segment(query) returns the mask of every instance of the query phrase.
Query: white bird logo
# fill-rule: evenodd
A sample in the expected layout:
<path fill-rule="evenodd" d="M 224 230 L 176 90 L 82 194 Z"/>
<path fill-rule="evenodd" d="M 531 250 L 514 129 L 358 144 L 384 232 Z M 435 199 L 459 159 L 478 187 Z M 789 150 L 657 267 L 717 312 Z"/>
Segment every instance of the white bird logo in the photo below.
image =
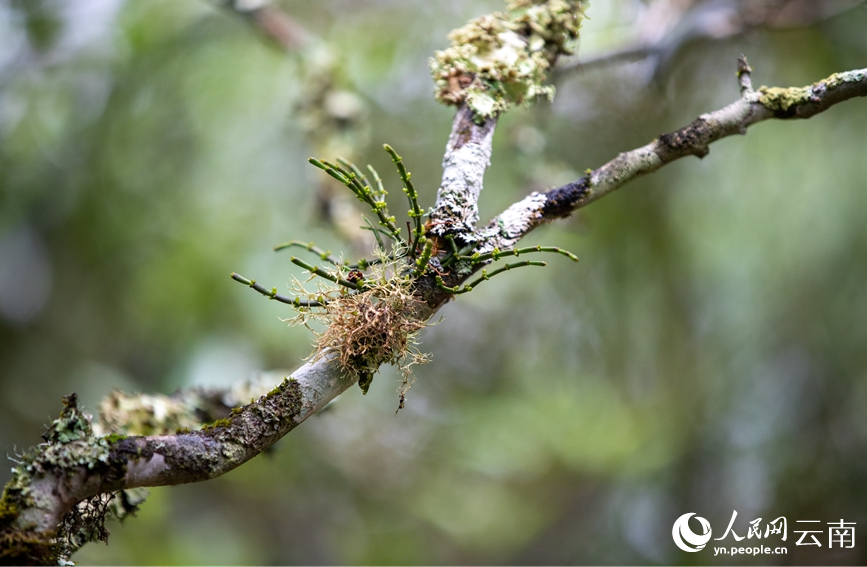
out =
<path fill-rule="evenodd" d="M 712 534 L 709 522 L 704 518 L 695 515 L 702 528 L 702 534 L 697 534 L 692 531 L 689 526 L 689 519 L 696 513 L 688 513 L 679 517 L 675 522 L 672 529 L 672 536 L 675 543 L 680 549 L 689 552 L 696 552 L 703 549 L 710 539 Z"/>

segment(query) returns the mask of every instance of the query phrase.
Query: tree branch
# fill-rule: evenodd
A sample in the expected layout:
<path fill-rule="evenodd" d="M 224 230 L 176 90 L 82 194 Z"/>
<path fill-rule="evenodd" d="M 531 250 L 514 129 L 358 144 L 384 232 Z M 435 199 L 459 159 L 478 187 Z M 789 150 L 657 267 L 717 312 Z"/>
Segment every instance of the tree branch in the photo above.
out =
<path fill-rule="evenodd" d="M 0 563 L 27 564 L 57 556 L 56 529 L 69 511 L 78 503 L 97 494 L 138 487 L 172 485 L 206 480 L 226 473 L 262 452 L 357 381 L 357 376 L 349 376 L 330 360 L 322 358 L 301 367 L 270 392 L 255 402 L 233 411 L 229 417 L 193 432 L 145 437 L 112 435 L 101 437 L 94 436 L 88 418 L 77 409 L 75 394 L 68 398 L 63 412 L 44 435 L 46 442 L 21 459 L 0 501 Z"/>
<path fill-rule="evenodd" d="M 433 245 L 424 248 L 433 270 L 425 262 L 413 272 L 412 292 L 425 302 L 412 317 L 427 321 L 457 287 L 484 264 L 466 262 L 463 271 L 456 266 L 441 278 L 436 269 L 440 258 L 451 253 L 459 262 L 471 251 L 494 258 L 493 249 L 507 250 L 536 226 L 570 214 L 636 178 L 688 155 L 706 156 L 711 142 L 746 130 L 750 125 L 772 118 L 808 118 L 848 98 L 867 95 L 867 69 L 837 74 L 804 88 L 752 88 L 745 59 L 739 67 L 741 98 L 723 109 L 701 116 L 683 129 L 662 136 L 643 147 L 625 153 L 575 182 L 544 193 L 533 193 L 507 209 L 482 230 L 477 229 L 479 199 L 499 113 L 543 93 L 544 72 L 565 50 L 565 40 L 576 35 L 583 4 L 558 2 L 532 4 L 533 10 L 498 15 L 500 23 L 482 18 L 460 30 L 474 39 L 476 50 L 481 36 L 495 43 L 509 36 L 508 49 L 520 51 L 513 56 L 532 59 L 536 67 L 507 89 L 502 88 L 503 67 L 469 70 L 479 59 L 460 45 L 436 59 L 435 73 L 442 89 L 440 95 L 458 106 L 443 161 L 443 179 L 429 225 L 427 237 L 441 240 L 436 257 L 431 257 Z M 75 505 L 98 494 L 139 487 L 171 485 L 206 480 L 227 473 L 265 450 L 357 381 L 359 375 L 346 372 L 327 354 L 301 367 L 272 391 L 195 432 L 181 426 L 174 434 L 146 436 L 94 435 L 89 419 L 78 410 L 74 394 L 67 399 L 62 413 L 45 434 L 46 442 L 22 457 L 0 500 L 0 561 L 25 563 L 58 557 L 56 529 Z M 545 8 L 559 31 L 545 30 L 526 18 L 543 16 Z M 481 281 L 511 267 L 542 264 L 526 260 L 482 275 Z M 502 55 L 503 46 L 491 44 L 485 48 Z M 532 51 L 540 39 L 547 52 Z M 495 34 L 489 33 L 492 27 L 506 26 Z"/>
<path fill-rule="evenodd" d="M 484 252 L 494 247 L 511 248 L 517 241 L 539 225 L 564 217 L 606 195 L 639 177 L 656 171 L 664 165 L 687 156 L 705 157 L 709 152 L 709 145 L 718 140 L 736 134 L 745 134 L 749 126 L 770 119 L 806 119 L 826 110 L 836 104 L 855 97 L 867 96 L 867 69 L 836 73 L 809 86 L 788 88 L 762 87 L 753 91 L 749 78 L 749 68 L 744 58 L 739 66 L 739 83 L 743 94 L 738 100 L 719 110 L 702 115 L 684 128 L 661 136 L 645 146 L 620 154 L 614 159 L 576 181 L 544 193 L 535 192 L 511 206 L 493 220 L 482 232 L 486 242 Z"/>
<path fill-rule="evenodd" d="M 468 105 L 461 105 L 455 116 L 443 159 L 443 174 L 442 183 L 438 191 L 436 203 L 430 217 L 432 227 L 430 232 L 435 235 L 456 234 L 465 243 L 473 241 L 476 224 L 479 219 L 478 202 L 483 186 L 484 174 L 490 165 L 493 137 L 497 122 L 497 118 L 488 118 L 478 125 L 474 120 L 474 114 Z"/>
<path fill-rule="evenodd" d="M 555 69 L 555 79 L 565 76 L 575 71 L 586 71 L 616 64 L 639 61 L 654 57 L 654 76 L 667 67 L 673 57 L 694 42 L 703 40 L 722 41 L 741 36 L 757 29 L 784 30 L 809 27 L 820 23 L 862 4 L 865 0 L 833 0 L 829 1 L 775 0 L 768 2 L 741 2 L 729 1 L 672 3 L 660 2 L 650 5 L 640 25 L 645 35 L 655 38 L 637 42 L 627 47 L 590 57 L 566 62 Z"/>

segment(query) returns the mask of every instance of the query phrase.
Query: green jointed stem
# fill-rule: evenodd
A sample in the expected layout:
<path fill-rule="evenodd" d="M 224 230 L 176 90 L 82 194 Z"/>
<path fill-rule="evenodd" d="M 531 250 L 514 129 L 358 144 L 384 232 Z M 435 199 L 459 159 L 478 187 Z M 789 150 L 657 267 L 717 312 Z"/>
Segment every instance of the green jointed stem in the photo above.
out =
<path fill-rule="evenodd" d="M 249 280 L 234 272 L 230 275 L 232 279 L 248 286 L 252 288 L 256 291 L 270 299 L 274 300 L 297 307 L 323 307 L 328 303 L 323 301 L 305 300 L 298 298 L 291 298 L 280 295 L 276 293 L 276 287 L 269 290 L 259 284 L 254 280 Z"/>
<path fill-rule="evenodd" d="M 363 259 L 359 260 L 358 263 L 346 266 L 351 269 L 357 269 L 364 270 L 371 266 L 381 264 L 383 260 L 376 258 L 371 260 Z"/>
<path fill-rule="evenodd" d="M 470 243 L 465 246 L 449 257 L 444 261 L 441 264 L 442 267 L 446 267 L 452 264 L 462 257 L 466 254 L 472 251 L 472 249 L 477 245 L 474 243 Z"/>
<path fill-rule="evenodd" d="M 354 192 L 360 200 L 370 205 L 374 213 L 378 216 L 380 225 L 386 228 L 390 237 L 400 243 L 404 243 L 399 230 L 394 224 L 395 218 L 388 215 L 388 211 L 385 202 L 375 199 L 369 186 L 362 186 L 355 173 L 349 171 L 343 168 L 339 165 L 330 163 L 326 161 L 321 161 L 311 157 L 308 160 L 311 164 L 323 170 L 331 176 L 338 180 Z"/>
<path fill-rule="evenodd" d="M 404 192 L 407 196 L 411 209 L 408 214 L 413 219 L 414 229 L 410 245 L 410 253 L 414 254 L 416 248 L 419 244 L 423 232 L 421 218 L 423 214 L 418 204 L 418 194 L 411 181 L 411 173 L 406 170 L 401 158 L 390 145 L 384 143 L 383 148 L 390 155 L 398 170 L 400 176 L 405 185 Z"/>
<path fill-rule="evenodd" d="M 330 255 L 330 251 L 324 251 L 321 249 L 316 247 L 313 242 L 306 243 L 301 241 L 292 240 L 285 243 L 280 244 L 274 247 L 274 251 L 280 251 L 292 247 L 300 247 L 312 252 L 317 255 L 324 261 L 326 261 L 335 266 L 341 265 L 341 262 L 336 258 Z"/>
<path fill-rule="evenodd" d="M 462 287 L 457 286 L 453 287 L 446 286 L 440 276 L 436 276 L 436 283 L 438 287 L 454 294 L 460 294 L 470 292 L 481 282 L 490 279 L 494 276 L 511 269 L 526 266 L 547 266 L 546 262 L 532 261 L 523 261 L 510 264 L 507 264 L 500 268 L 489 273 L 483 269 L 480 277 Z"/>
<path fill-rule="evenodd" d="M 344 158 L 337 156 L 337 162 L 345 168 L 347 168 L 355 174 L 357 179 L 359 179 L 364 186 L 369 186 L 370 184 L 367 178 L 364 174 L 355 164 Z"/>
<path fill-rule="evenodd" d="M 489 260 L 497 260 L 506 256 L 518 256 L 522 254 L 534 252 L 544 252 L 559 253 L 578 263 L 579 259 L 575 254 L 558 247 L 548 246 L 534 246 L 516 249 L 510 249 L 501 251 L 496 248 L 491 252 L 483 254 L 474 254 L 470 256 L 458 256 L 458 260 L 470 261 L 474 264 Z"/>
<path fill-rule="evenodd" d="M 445 238 L 449 243 L 451 251 L 446 254 L 440 261 L 440 265 L 443 267 L 447 267 L 455 261 L 458 256 L 459 252 L 456 244 L 454 240 L 454 236 L 450 234 L 446 234 Z"/>
<path fill-rule="evenodd" d="M 369 226 L 360 228 L 365 229 L 372 231 L 375 238 L 380 249 L 384 251 L 385 247 L 380 235 L 381 229 L 375 227 L 365 215 L 363 218 L 364 222 Z"/>
<path fill-rule="evenodd" d="M 454 235 L 448 233 L 445 237 L 446 239 L 449 243 L 452 253 L 455 257 L 459 255 L 459 253 L 456 242 L 455 243 Z"/>
<path fill-rule="evenodd" d="M 373 177 L 376 186 L 375 197 L 379 200 L 385 201 L 384 200 L 387 193 L 382 183 L 382 180 L 377 171 L 370 165 L 366 166 Z"/>
<path fill-rule="evenodd" d="M 348 288 L 355 290 L 359 290 L 360 286 L 347 280 L 338 277 L 316 266 L 311 265 L 296 257 L 291 257 L 290 261 L 295 264 L 310 271 L 311 273 Z"/>

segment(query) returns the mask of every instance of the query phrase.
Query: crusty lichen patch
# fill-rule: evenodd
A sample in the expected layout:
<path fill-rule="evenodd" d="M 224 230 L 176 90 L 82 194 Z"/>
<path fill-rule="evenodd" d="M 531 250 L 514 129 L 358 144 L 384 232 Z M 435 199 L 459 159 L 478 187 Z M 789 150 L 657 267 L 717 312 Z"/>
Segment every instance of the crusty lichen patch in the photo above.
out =
<path fill-rule="evenodd" d="M 111 470 L 110 448 L 120 437 L 106 438 L 93 435 L 90 420 L 77 406 L 77 396 L 72 394 L 64 398 L 64 407 L 59 417 L 50 424 L 43 436 L 45 442 L 17 457 L 12 479 L 5 487 L 0 503 L 0 564 L 27 564 L 66 561 L 72 553 L 88 541 L 107 540 L 108 532 L 104 525 L 106 517 L 121 517 L 134 511 L 145 496 L 127 491 L 97 495 L 73 507 L 64 518 L 57 530 L 45 528 L 43 519 L 57 505 L 56 494 L 46 491 L 43 480 L 80 467 L 102 474 Z"/>
<path fill-rule="evenodd" d="M 812 98 L 812 87 L 790 87 L 786 88 L 761 86 L 759 90 L 760 95 L 759 102 L 768 109 L 774 111 L 787 111 L 793 106 L 807 102 Z"/>
<path fill-rule="evenodd" d="M 821 95 L 827 91 L 832 90 L 850 83 L 858 83 L 865 80 L 865 74 L 862 69 L 844 72 L 836 73 L 811 85 L 803 87 L 790 87 L 784 88 L 763 86 L 758 89 L 759 95 L 759 102 L 769 110 L 786 113 L 795 106 L 811 102 L 818 102 Z"/>
<path fill-rule="evenodd" d="M 468 104 L 479 121 L 494 116 L 517 104 L 530 103 L 541 97 L 550 99 L 554 93 L 554 86 L 545 86 L 546 72 L 559 55 L 568 54 L 577 39 L 587 2 L 572 0 L 514 0 L 508 4 L 506 12 L 497 12 L 474 19 L 450 34 L 451 48 L 436 52 L 430 64 L 436 86 L 435 97 L 442 103 L 452 105 Z"/>

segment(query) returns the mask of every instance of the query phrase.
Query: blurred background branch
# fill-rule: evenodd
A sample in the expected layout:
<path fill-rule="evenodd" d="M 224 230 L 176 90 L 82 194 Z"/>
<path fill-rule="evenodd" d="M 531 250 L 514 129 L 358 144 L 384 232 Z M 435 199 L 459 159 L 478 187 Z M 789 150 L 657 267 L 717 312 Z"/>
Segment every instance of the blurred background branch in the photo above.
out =
<path fill-rule="evenodd" d="M 597 68 L 649 59 L 648 79 L 656 81 L 669 72 L 671 63 L 679 53 L 698 42 L 730 40 L 742 35 L 760 30 L 790 30 L 808 27 L 837 16 L 864 4 L 864 0 L 775 0 L 767 1 L 745 0 L 659 0 L 648 3 L 634 29 L 637 39 L 633 45 L 587 57 L 579 56 L 558 66 L 556 70 L 557 77 L 574 71 L 587 71 Z"/>
<path fill-rule="evenodd" d="M 217 4 L 238 15 L 252 26 L 267 42 L 299 60 L 302 72 L 299 82 L 304 91 L 292 109 L 302 125 L 312 154 L 323 156 L 343 156 L 351 161 L 357 159 L 357 149 L 365 144 L 369 135 L 368 102 L 353 89 L 340 62 L 343 57 L 335 48 L 307 31 L 284 11 L 269 0 L 214 0 Z M 321 179 L 315 183 L 316 217 L 327 227 L 335 230 L 357 255 L 367 254 L 375 242 L 371 234 L 359 228 L 360 211 L 353 198 L 344 191 L 336 190 L 333 184 Z"/>

